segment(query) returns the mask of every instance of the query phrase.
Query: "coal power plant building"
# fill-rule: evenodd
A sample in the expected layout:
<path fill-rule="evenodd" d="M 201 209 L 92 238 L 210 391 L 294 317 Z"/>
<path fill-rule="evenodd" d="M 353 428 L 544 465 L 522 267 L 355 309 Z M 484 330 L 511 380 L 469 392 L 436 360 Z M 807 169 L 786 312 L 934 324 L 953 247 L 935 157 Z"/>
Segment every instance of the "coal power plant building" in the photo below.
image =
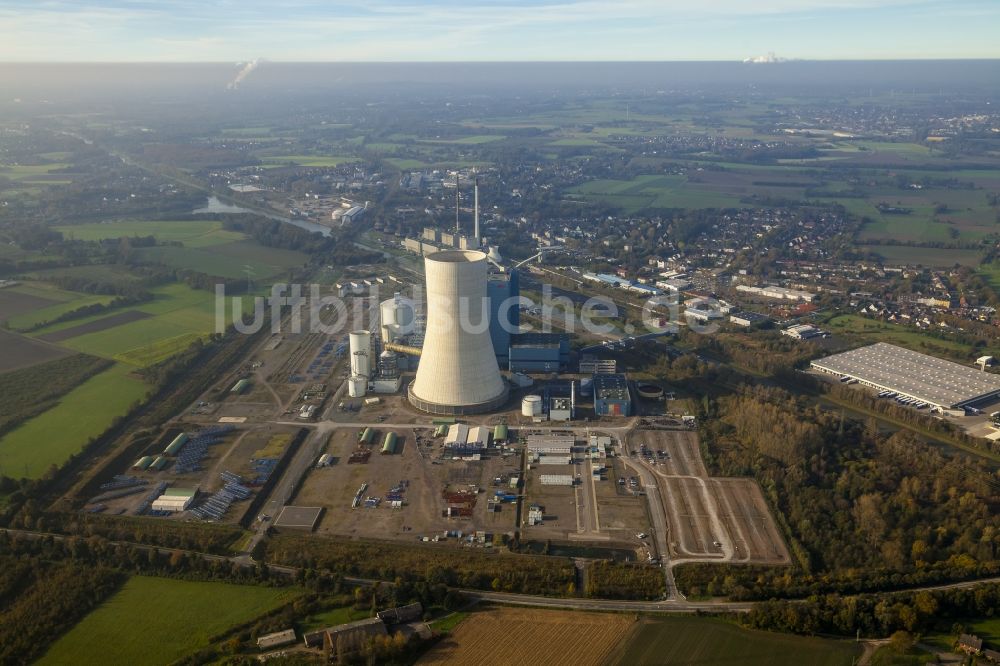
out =
<path fill-rule="evenodd" d="M 473 414 L 496 410 L 508 400 L 508 387 L 501 375 L 489 330 L 490 306 L 487 297 L 487 259 L 485 253 L 468 250 L 447 250 L 430 254 L 425 257 L 427 315 L 425 337 L 415 378 L 408 388 L 408 399 L 413 406 L 428 413 L 447 415 Z"/>
<path fill-rule="evenodd" d="M 503 368 L 509 368 L 509 350 L 511 343 L 512 334 L 518 330 L 520 322 L 520 312 L 517 300 L 520 294 L 519 289 L 519 280 L 517 271 L 511 271 L 507 273 L 496 273 L 489 275 L 487 283 L 487 293 L 490 304 L 490 336 L 499 366 Z"/>

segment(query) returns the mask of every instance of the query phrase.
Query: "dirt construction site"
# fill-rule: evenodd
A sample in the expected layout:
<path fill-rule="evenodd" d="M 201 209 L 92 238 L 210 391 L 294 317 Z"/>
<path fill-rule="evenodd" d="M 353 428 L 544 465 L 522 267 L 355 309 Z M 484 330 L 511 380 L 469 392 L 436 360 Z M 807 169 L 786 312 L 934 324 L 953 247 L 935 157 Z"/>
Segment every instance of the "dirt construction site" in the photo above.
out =
<path fill-rule="evenodd" d="M 341 427 L 333 429 L 324 452 L 331 456 L 330 465 L 310 469 L 292 502 L 300 506 L 325 507 L 316 532 L 350 537 L 405 540 L 418 539 L 439 542 L 454 542 L 479 532 L 497 536 L 513 532 L 516 521 L 516 503 L 494 503 L 495 489 L 508 488 L 510 476 L 518 476 L 520 456 L 495 450 L 479 461 L 445 460 L 440 457 L 441 438 L 433 438 L 431 428 L 396 426 L 373 429 L 372 446 L 360 444 L 358 428 Z M 397 435 L 396 453 L 381 453 L 385 437 L 390 431 Z"/>
<path fill-rule="evenodd" d="M 640 472 L 646 487 L 654 487 L 663 507 L 669 527 L 669 547 L 671 560 L 725 561 L 753 563 L 784 564 L 790 561 L 788 551 L 756 481 L 748 478 L 729 478 L 709 477 L 703 462 L 696 434 L 692 431 L 672 430 L 637 430 L 630 435 L 628 443 L 629 465 Z"/>

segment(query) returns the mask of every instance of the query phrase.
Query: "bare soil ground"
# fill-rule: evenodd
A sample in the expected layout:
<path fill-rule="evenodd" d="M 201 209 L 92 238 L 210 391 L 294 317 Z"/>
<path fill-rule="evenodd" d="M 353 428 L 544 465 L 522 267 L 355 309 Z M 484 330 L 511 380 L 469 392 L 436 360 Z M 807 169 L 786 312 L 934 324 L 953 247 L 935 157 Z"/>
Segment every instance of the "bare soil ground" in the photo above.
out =
<path fill-rule="evenodd" d="M 24 294 L 7 289 L 0 289 L 0 324 L 8 318 L 24 314 L 55 304 L 57 301 L 52 300 L 28 294 Z"/>
<path fill-rule="evenodd" d="M 38 336 L 37 339 L 52 342 L 60 342 L 82 335 L 106 330 L 121 325 L 147 318 L 151 316 L 147 313 L 134 310 L 129 310 L 85 323 Z"/>
<path fill-rule="evenodd" d="M 72 350 L 62 349 L 50 344 L 6 331 L 0 330 L 0 373 L 20 368 L 27 367 L 76 353 Z"/>
<path fill-rule="evenodd" d="M 545 664 L 555 666 L 586 666 L 606 663 L 614 648 L 626 637 L 636 620 L 635 616 L 619 614 L 575 613 L 543 610 L 504 608 L 472 614 L 416 663 L 423 665 L 478 664 Z"/>
<path fill-rule="evenodd" d="M 377 428 L 370 456 L 366 464 L 349 464 L 350 453 L 357 448 L 358 428 L 340 428 L 334 430 L 325 451 L 335 457 L 335 465 L 310 470 L 293 500 L 296 505 L 326 507 L 317 532 L 356 537 L 403 540 L 427 537 L 441 539 L 446 531 L 460 531 L 467 535 L 479 529 L 495 535 L 513 531 L 516 515 L 515 504 L 503 504 L 497 512 L 488 511 L 488 501 L 495 491 L 494 479 L 500 474 L 517 472 L 520 457 L 512 455 L 504 458 L 495 452 L 480 462 L 439 460 L 440 439 L 431 440 L 429 429 L 392 428 Z M 478 489 L 473 515 L 468 517 L 446 517 L 442 515 L 447 504 L 441 494 L 446 487 L 453 491 Z M 378 506 L 351 508 L 355 495 L 364 482 L 369 484 L 362 497 L 382 498 Z M 389 430 L 396 432 L 400 442 L 398 454 L 380 454 L 384 437 Z M 404 506 L 393 509 L 386 496 L 404 481 Z M 417 445 L 417 436 L 431 445 Z"/>

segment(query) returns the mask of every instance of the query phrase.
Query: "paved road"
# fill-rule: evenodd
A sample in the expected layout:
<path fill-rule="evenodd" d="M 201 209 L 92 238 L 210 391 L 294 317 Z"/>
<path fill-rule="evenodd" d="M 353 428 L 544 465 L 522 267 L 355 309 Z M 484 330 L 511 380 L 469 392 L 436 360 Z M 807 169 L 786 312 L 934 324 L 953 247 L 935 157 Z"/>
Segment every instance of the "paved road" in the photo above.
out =
<path fill-rule="evenodd" d="M 652 537 L 655 541 L 656 547 L 665 576 L 667 600 L 675 600 L 684 598 L 677 589 L 673 573 L 673 565 L 670 560 L 670 552 L 668 544 L 668 525 L 665 513 L 664 502 L 660 495 L 660 489 L 653 474 L 644 466 L 631 459 L 627 435 L 622 440 L 622 462 L 628 467 L 636 471 L 640 479 L 647 498 L 653 533 Z"/>
<path fill-rule="evenodd" d="M 756 602 L 700 601 L 677 600 L 644 601 L 590 599 L 584 598 L 551 598 L 542 596 L 463 589 L 459 588 L 460 592 L 472 598 L 500 603 L 551 608 L 566 608 L 570 609 L 645 612 L 745 612 L 753 608 Z M 229 561 L 242 566 L 256 566 L 244 555 L 229 557 L 189 550 L 159 547 L 125 541 L 109 541 L 111 545 L 131 546 L 143 552 L 153 551 L 165 554 L 177 552 L 217 562 Z M 894 593 L 972 588 L 980 585 L 1000 583 L 1000 575 L 981 579 L 952 583 L 909 587 L 885 594 L 890 595 Z M 6 528 L 0 528 L 0 533 L 32 539 L 51 539 L 60 541 L 72 537 L 52 533 Z M 299 568 L 281 565 L 268 564 L 270 572 L 290 576 L 295 576 Z M 367 578 L 345 577 L 345 581 L 351 584 L 370 584 L 385 582 Z"/>

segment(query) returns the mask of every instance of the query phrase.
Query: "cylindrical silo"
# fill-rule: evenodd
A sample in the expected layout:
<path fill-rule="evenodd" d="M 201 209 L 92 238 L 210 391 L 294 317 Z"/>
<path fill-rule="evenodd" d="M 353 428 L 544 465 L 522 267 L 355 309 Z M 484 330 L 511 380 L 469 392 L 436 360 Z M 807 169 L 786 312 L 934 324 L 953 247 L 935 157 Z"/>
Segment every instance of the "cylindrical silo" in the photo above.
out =
<path fill-rule="evenodd" d="M 366 330 L 357 330 L 349 333 L 349 343 L 351 374 L 370 377 L 371 333 Z"/>
<path fill-rule="evenodd" d="M 363 397 L 367 394 L 368 381 L 368 377 L 364 376 L 354 375 L 348 379 L 348 393 L 350 397 Z"/>
<path fill-rule="evenodd" d="M 523 398 L 522 403 L 522 415 L 529 417 L 534 417 L 541 416 L 542 412 L 542 398 L 538 395 L 528 395 Z"/>
<path fill-rule="evenodd" d="M 351 360 L 351 374 L 360 376 L 369 377 L 371 376 L 371 372 L 370 357 L 368 353 L 362 352 L 353 352 Z"/>
<path fill-rule="evenodd" d="M 487 301 L 487 262 L 485 254 L 479 251 L 447 250 L 425 256 L 427 304 L 427 320 L 424 340 L 416 377 L 409 387 L 409 401 L 418 408 L 434 414 L 469 414 L 495 410 L 506 402 L 508 389 L 500 374 L 489 332 L 489 309 Z"/>

